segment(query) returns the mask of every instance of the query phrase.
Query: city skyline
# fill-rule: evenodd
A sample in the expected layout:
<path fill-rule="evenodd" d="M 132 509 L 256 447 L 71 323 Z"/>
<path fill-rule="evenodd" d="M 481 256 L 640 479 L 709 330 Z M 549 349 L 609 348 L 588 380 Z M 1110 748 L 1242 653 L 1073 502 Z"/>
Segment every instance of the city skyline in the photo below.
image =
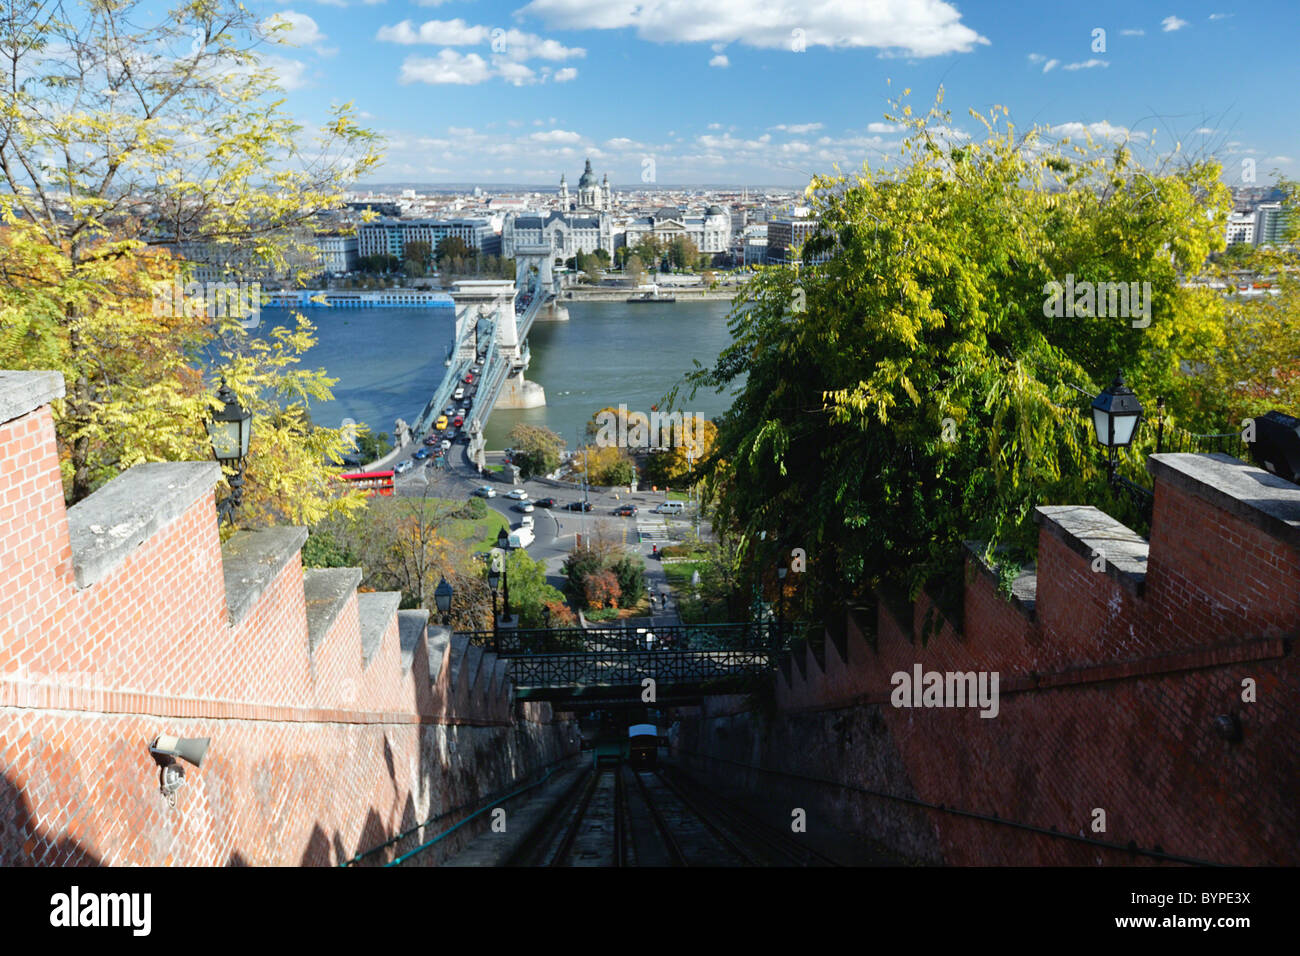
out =
<path fill-rule="evenodd" d="M 319 120 L 332 104 L 353 101 L 364 122 L 386 137 L 385 163 L 360 185 L 398 184 L 548 186 L 564 171 L 573 176 L 587 156 L 620 187 L 803 186 L 813 174 L 881 167 L 897 156 L 900 130 L 883 118 L 891 98 L 902 97 L 922 114 L 942 86 L 953 140 L 982 135 L 970 112 L 1005 106 L 1018 132 L 1039 124 L 1056 136 L 1130 142 L 1141 152 L 1218 156 L 1228 184 L 1268 183 L 1297 173 L 1299 108 L 1272 96 L 1286 70 L 1233 67 L 1232 83 L 1223 82 L 1235 51 L 1249 50 L 1249 63 L 1290 63 L 1285 32 L 1266 26 L 1295 15 L 1281 2 L 1253 6 L 1247 15 L 1228 7 L 1186 3 L 1164 10 L 1105 2 L 1080 12 L 1043 9 L 1042 4 L 851 3 L 805 11 L 773 2 L 712 5 L 708 19 L 666 2 L 619 5 L 570 0 L 498 3 L 265 0 L 254 8 L 269 21 L 279 17 L 293 46 L 274 47 L 263 57 L 287 89 L 289 109 Z M 1205 69 L 1217 57 L 1224 69 Z"/>

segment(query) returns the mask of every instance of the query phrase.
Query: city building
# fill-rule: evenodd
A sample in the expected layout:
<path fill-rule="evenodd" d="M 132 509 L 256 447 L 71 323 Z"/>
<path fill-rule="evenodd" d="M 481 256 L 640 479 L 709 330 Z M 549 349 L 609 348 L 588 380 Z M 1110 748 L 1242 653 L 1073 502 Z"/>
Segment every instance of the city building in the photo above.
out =
<path fill-rule="evenodd" d="M 336 273 L 353 271 L 357 268 L 359 256 L 357 236 L 340 233 L 325 233 L 316 235 L 316 242 L 319 249 L 323 271 Z"/>
<path fill-rule="evenodd" d="M 767 225 L 767 242 L 766 261 L 770 264 L 786 264 L 799 260 L 794 251 L 803 245 L 818 229 L 820 220 L 813 218 L 785 215 L 780 215 L 772 218 Z M 821 262 L 829 258 L 829 253 L 823 253 L 807 261 L 812 262 Z"/>
<path fill-rule="evenodd" d="M 663 243 L 670 242 L 681 235 L 689 238 L 701 253 L 724 253 L 729 250 L 731 238 L 731 221 L 729 211 L 718 205 L 710 205 L 701 214 L 690 214 L 677 207 L 660 207 L 647 216 L 636 218 L 627 222 L 623 231 L 623 245 L 634 247 L 649 235 Z"/>
<path fill-rule="evenodd" d="M 1228 246 L 1239 244 L 1254 244 L 1256 240 L 1256 215 L 1254 211 L 1244 211 L 1234 210 L 1228 217 L 1226 228 L 1226 242 Z"/>
<path fill-rule="evenodd" d="M 589 157 L 586 162 L 584 171 L 579 180 L 576 202 L 571 204 L 566 177 L 562 174 L 560 184 L 560 201 L 562 210 L 612 212 L 613 207 L 611 189 L 606 172 L 602 183 L 597 184 Z"/>
<path fill-rule="evenodd" d="M 613 219 L 608 214 L 580 215 L 552 211 L 546 214 L 507 215 L 501 235 L 502 256 L 513 259 L 515 246 L 547 245 L 552 249 L 557 259 L 566 260 L 580 253 L 589 254 L 600 248 L 612 254 L 614 249 Z"/>
<path fill-rule="evenodd" d="M 455 219 L 382 219 L 357 226 L 358 254 L 363 258 L 374 255 L 390 255 L 402 260 L 407 244 L 418 241 L 427 243 L 432 251 L 443 238 L 454 237 L 462 239 L 468 248 L 487 254 L 494 254 L 494 233 L 490 220 L 475 218 Z"/>
<path fill-rule="evenodd" d="M 1288 212 L 1280 201 L 1260 203 L 1256 208 L 1255 243 L 1261 245 L 1279 245 L 1284 242 L 1289 221 Z"/>

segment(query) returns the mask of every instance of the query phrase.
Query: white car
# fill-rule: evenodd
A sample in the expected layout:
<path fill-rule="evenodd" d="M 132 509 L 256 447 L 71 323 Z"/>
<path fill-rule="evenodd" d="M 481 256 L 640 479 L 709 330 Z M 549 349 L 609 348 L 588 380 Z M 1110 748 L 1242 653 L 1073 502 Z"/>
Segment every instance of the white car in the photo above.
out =
<path fill-rule="evenodd" d="M 440 446 L 444 452 L 448 450 L 452 447 L 452 441 L 445 439 L 443 439 Z"/>
<path fill-rule="evenodd" d="M 531 514 L 536 509 L 533 503 L 529 501 L 522 501 L 517 505 L 515 506 L 517 511 L 526 514 Z"/>
<path fill-rule="evenodd" d="M 492 498 L 496 496 L 495 490 L 490 486 L 482 486 L 474 490 L 473 495 L 484 498 Z"/>
<path fill-rule="evenodd" d="M 526 490 L 522 488 L 514 488 L 508 493 L 507 497 L 514 500 L 525 501 L 528 499 L 528 494 Z"/>
<path fill-rule="evenodd" d="M 413 468 L 413 462 L 410 460 L 403 460 L 394 467 L 395 474 L 404 474 Z"/>
<path fill-rule="evenodd" d="M 453 395 L 453 400 L 458 401 L 462 399 L 464 395 L 464 391 L 463 387 L 457 387 Z"/>

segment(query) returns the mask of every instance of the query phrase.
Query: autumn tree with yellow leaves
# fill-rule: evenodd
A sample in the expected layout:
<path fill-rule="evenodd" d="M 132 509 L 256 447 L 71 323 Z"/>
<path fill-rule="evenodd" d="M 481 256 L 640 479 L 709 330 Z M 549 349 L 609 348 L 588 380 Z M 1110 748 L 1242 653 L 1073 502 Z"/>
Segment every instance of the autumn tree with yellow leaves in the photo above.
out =
<path fill-rule="evenodd" d="M 74 504 L 117 473 L 141 461 L 206 458 L 211 453 L 203 423 L 215 407 L 220 376 L 255 415 L 242 520 L 311 522 L 331 511 L 356 507 L 356 496 L 337 497 L 333 474 L 351 436 L 310 422 L 309 403 L 330 398 L 332 380 L 299 364 L 314 341 L 307 321 L 264 338 L 248 334 L 249 317 L 261 303 L 215 315 L 211 295 L 192 295 L 192 266 L 177 255 L 195 250 L 230 282 L 255 282 L 265 275 L 299 281 L 313 270 L 310 224 L 319 212 L 339 205 L 346 185 L 378 163 L 374 134 L 356 125 L 351 105 L 340 106 L 314 135 L 286 114 L 262 54 L 284 39 L 288 24 L 275 16 L 263 22 L 236 0 L 190 0 L 168 10 L 146 9 L 141 0 L 82 0 L 74 3 L 8 3 L 0 13 L 0 328 L 0 367 L 60 370 L 68 393 L 53 406 L 68 502 Z"/>

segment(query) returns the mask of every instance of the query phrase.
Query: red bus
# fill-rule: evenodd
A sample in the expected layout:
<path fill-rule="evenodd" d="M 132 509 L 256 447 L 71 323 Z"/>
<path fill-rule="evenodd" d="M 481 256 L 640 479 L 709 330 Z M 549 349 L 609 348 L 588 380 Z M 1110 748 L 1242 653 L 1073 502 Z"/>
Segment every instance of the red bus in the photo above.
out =
<path fill-rule="evenodd" d="M 372 495 L 392 496 L 394 492 L 394 470 L 352 473 L 338 475 L 339 479 L 348 482 L 357 487 L 369 490 Z"/>

